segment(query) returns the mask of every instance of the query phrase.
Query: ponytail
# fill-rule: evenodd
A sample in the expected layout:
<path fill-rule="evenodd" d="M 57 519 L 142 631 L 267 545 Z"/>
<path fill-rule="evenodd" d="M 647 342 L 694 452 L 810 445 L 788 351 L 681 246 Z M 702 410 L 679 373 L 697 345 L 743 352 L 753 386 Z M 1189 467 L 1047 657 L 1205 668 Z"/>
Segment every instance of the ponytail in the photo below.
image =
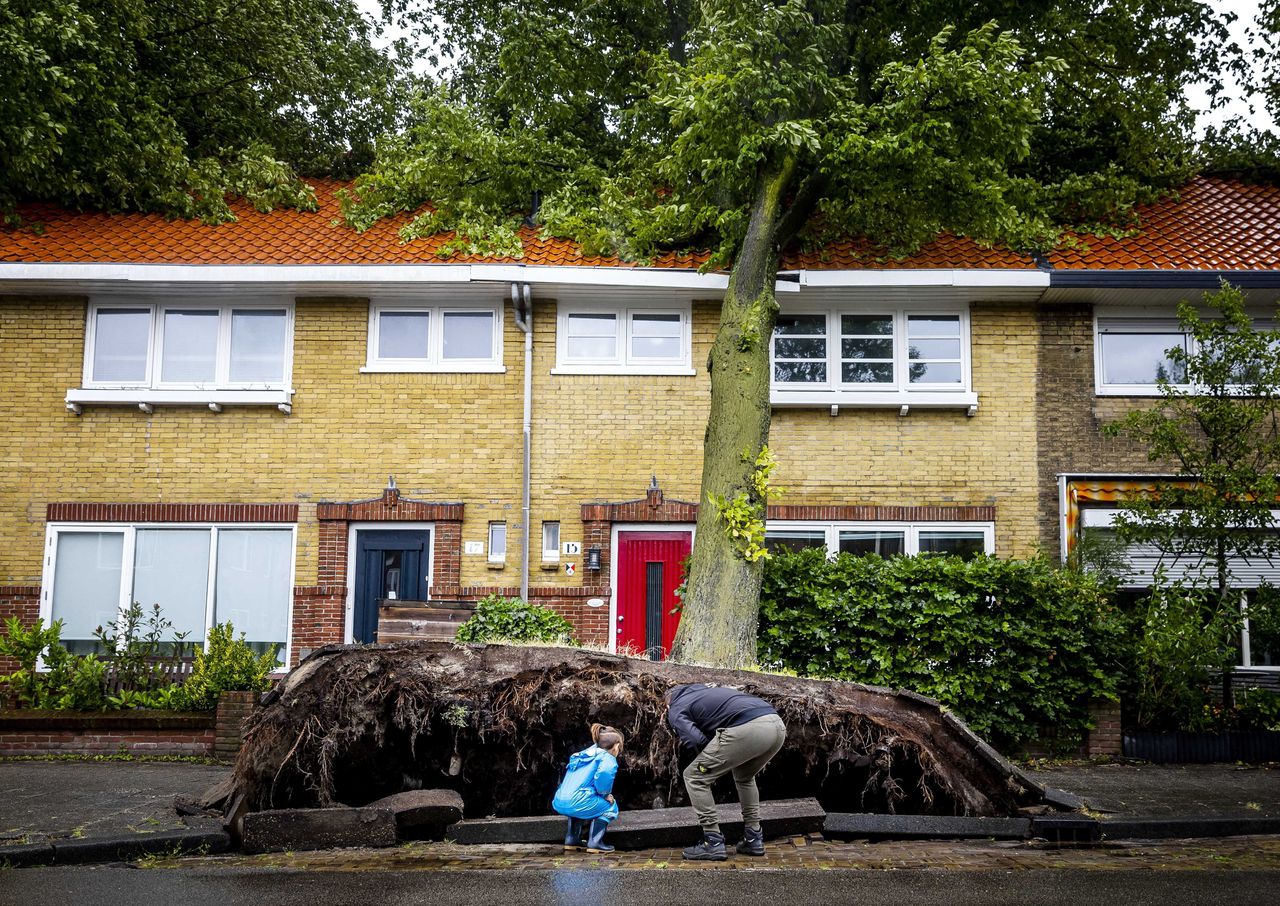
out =
<path fill-rule="evenodd" d="M 618 730 L 610 726 L 597 723 L 593 723 L 590 730 L 593 743 L 598 747 L 605 750 L 611 750 L 616 746 L 624 745 L 624 737 Z"/>

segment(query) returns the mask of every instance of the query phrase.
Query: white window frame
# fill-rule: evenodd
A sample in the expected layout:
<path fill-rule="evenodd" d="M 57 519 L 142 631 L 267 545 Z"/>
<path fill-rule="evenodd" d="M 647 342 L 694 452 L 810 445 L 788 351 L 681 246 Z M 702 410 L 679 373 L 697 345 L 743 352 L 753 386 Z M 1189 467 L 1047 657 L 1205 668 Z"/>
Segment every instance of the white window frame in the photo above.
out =
<path fill-rule="evenodd" d="M 487 547 L 487 559 L 490 564 L 505 564 L 509 538 L 508 525 L 505 520 L 491 520 L 488 524 L 486 541 Z M 502 526 L 503 542 L 503 551 L 499 554 L 495 554 L 493 543 L 495 526 Z"/>
<path fill-rule="evenodd" d="M 500 304 L 436 304 L 432 305 L 375 301 L 370 303 L 367 339 L 367 359 L 360 371 L 367 373 L 505 373 L 503 336 L 505 307 Z M 424 358 L 383 358 L 379 350 L 379 322 L 382 313 L 424 313 L 428 315 L 428 351 Z M 445 359 L 443 355 L 445 315 L 456 314 L 490 313 L 493 318 L 493 336 L 490 356 L 468 359 Z"/>
<path fill-rule="evenodd" d="M 81 386 L 67 390 L 65 401 L 68 409 L 79 414 L 83 405 L 141 405 L 148 413 L 153 405 L 206 405 L 218 412 L 223 405 L 266 405 L 278 407 L 287 414 L 291 408 L 295 305 L 291 298 L 257 298 L 230 300 L 222 298 L 185 298 L 180 301 L 122 296 L 97 298 L 90 301 L 87 312 Z M 174 310 L 217 310 L 219 314 L 219 332 L 214 380 L 206 382 L 161 382 L 164 312 Z M 250 309 L 281 310 L 285 312 L 282 376 L 278 382 L 233 382 L 229 380 L 232 311 Z M 97 315 L 103 309 L 144 309 L 149 315 L 146 374 L 142 381 L 98 381 L 93 379 Z"/>
<path fill-rule="evenodd" d="M 560 551 L 561 523 L 557 520 L 545 520 L 541 522 L 542 534 L 541 540 L 542 550 L 541 558 L 543 563 L 558 563 L 560 558 Z M 556 525 L 556 543 L 551 547 L 547 547 L 547 530 L 550 525 Z"/>
<path fill-rule="evenodd" d="M 919 553 L 920 533 L 935 531 L 960 531 L 983 534 L 984 553 L 991 555 L 996 554 L 994 522 L 901 522 L 879 521 L 841 521 L 835 522 L 787 520 L 769 520 L 766 525 L 766 535 L 775 532 L 824 532 L 827 555 L 834 558 L 839 552 L 839 536 L 842 531 L 902 532 L 904 536 L 904 555 L 912 556 Z"/>
<path fill-rule="evenodd" d="M 297 523 L 194 523 L 190 522 L 172 523 L 139 522 L 133 523 L 105 522 L 80 523 L 76 522 L 56 522 L 46 525 L 45 553 L 39 610 L 39 616 L 47 626 L 52 622 L 53 585 L 56 573 L 57 539 L 61 533 L 121 533 L 123 537 L 118 613 L 121 617 L 133 601 L 134 567 L 137 530 L 197 530 L 210 532 L 209 571 L 206 598 L 204 650 L 208 651 L 209 635 L 215 616 L 215 598 L 219 533 L 223 530 L 256 530 L 289 531 L 291 536 L 289 588 L 286 616 L 286 639 L 279 655 L 283 663 L 277 668 L 278 672 L 286 671 L 292 662 L 294 599 L 293 591 L 296 582 L 297 546 Z"/>
<path fill-rule="evenodd" d="M 1136 329 L 1121 332 L 1143 333 L 1138 327 L 1148 326 L 1152 329 L 1146 332 L 1168 332 L 1184 336 L 1188 355 L 1194 355 L 1197 351 L 1197 344 L 1181 326 L 1175 313 L 1170 312 L 1168 308 L 1154 309 L 1135 309 L 1131 308 L 1098 310 L 1095 306 L 1093 318 L 1093 341 L 1095 394 L 1099 396 L 1161 396 L 1158 384 L 1137 384 L 1105 383 L 1104 378 L 1104 366 L 1102 348 L 1104 322 L 1124 322 L 1131 325 Z M 1280 328 L 1273 315 L 1253 309 L 1248 311 L 1255 323 L 1255 329 L 1275 330 Z M 1172 384 L 1181 391 L 1192 391 L 1194 386 L 1189 383 Z M 1207 316 L 1211 312 L 1201 312 Z"/>
<path fill-rule="evenodd" d="M 1149 332 L 1178 334 L 1186 339 L 1188 351 L 1192 351 L 1194 347 L 1186 333 L 1179 324 L 1176 316 L 1166 311 L 1108 311 L 1100 315 L 1094 310 L 1093 327 L 1095 394 L 1101 396 L 1160 396 L 1158 384 L 1142 384 L 1106 383 L 1102 348 L 1105 325 L 1114 322 L 1122 322 L 1132 325 L 1135 329 L 1118 333 L 1143 333 L 1137 327 L 1144 325 L 1150 327 Z M 1178 384 L 1174 386 L 1186 389 L 1190 385 Z"/>
<path fill-rule="evenodd" d="M 674 304 L 646 303 L 631 305 L 618 304 L 572 305 L 560 305 L 557 314 L 556 364 L 550 373 L 568 375 L 579 374 L 679 375 L 688 377 L 697 373 L 692 365 L 691 338 L 691 303 L 683 302 Z M 571 359 L 568 354 L 569 317 L 573 315 L 613 315 L 617 326 L 617 353 L 612 358 L 588 359 Z M 679 315 L 681 355 L 667 359 L 659 359 L 633 356 L 631 352 L 633 318 L 640 315 Z"/>
<path fill-rule="evenodd" d="M 83 389 L 156 390 L 193 390 L 204 391 L 227 390 L 282 390 L 291 385 L 294 307 L 293 300 L 186 300 L 179 302 L 119 299 L 101 299 L 90 302 L 87 321 L 82 384 Z M 214 380 L 205 382 L 164 382 L 161 373 L 164 337 L 163 323 L 165 311 L 192 311 L 215 310 L 220 314 Z M 147 372 L 145 379 L 139 382 L 97 381 L 93 379 L 93 362 L 96 345 L 96 324 L 98 311 L 105 309 L 146 309 L 150 314 Z M 277 382 L 231 382 L 230 377 L 231 327 L 233 310 L 283 310 L 285 314 L 285 330 L 281 380 Z"/>
<path fill-rule="evenodd" d="M 775 376 L 775 337 L 769 337 L 770 393 L 774 407 L 811 406 L 966 408 L 975 413 L 979 399 L 972 389 L 972 346 L 969 306 L 960 304 L 854 305 L 846 304 L 794 304 L 785 306 L 786 315 L 817 315 L 826 317 L 826 352 L 827 380 L 823 382 L 778 382 Z M 842 378 L 842 315 L 893 317 L 893 381 L 888 384 L 843 383 Z M 909 378 L 908 318 L 915 316 L 959 317 L 960 380 L 957 384 L 912 383 Z"/>

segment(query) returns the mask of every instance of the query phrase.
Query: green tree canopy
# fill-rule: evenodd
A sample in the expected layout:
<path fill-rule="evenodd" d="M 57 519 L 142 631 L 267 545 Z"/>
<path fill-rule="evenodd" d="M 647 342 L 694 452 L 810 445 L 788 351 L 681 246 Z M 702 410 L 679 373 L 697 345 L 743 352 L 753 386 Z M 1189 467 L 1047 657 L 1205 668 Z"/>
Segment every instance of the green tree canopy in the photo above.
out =
<path fill-rule="evenodd" d="M 152 211 L 217 220 L 230 218 L 224 197 L 227 192 L 248 196 L 258 207 L 314 204 L 310 191 L 294 174 L 352 173 L 369 163 L 374 137 L 395 126 L 401 81 L 393 61 L 373 46 L 371 27 L 348 0 L 0 0 L 0 210 L 10 221 L 19 200 L 48 200 L 79 208 Z"/>
<path fill-rule="evenodd" d="M 576 238 L 587 250 L 643 259 L 671 247 L 701 247 L 732 271 L 710 360 L 711 408 L 705 439 L 700 515 L 675 657 L 726 666 L 754 663 L 761 561 L 731 539 L 758 535 L 744 521 L 763 521 L 769 489 L 760 468 L 770 425 L 768 346 L 778 308 L 772 290 L 782 250 L 796 240 L 815 243 L 836 234 L 863 234 L 891 252 L 907 252 L 944 230 L 1029 250 L 1053 244 L 1063 223 L 1127 226 L 1134 205 L 1186 177 L 1192 158 L 1192 118 L 1182 92 L 1188 83 L 1214 77 L 1231 62 L 1223 18 L 1197 0 L 988 0 L 980 3 L 904 0 L 529 0 L 514 5 L 496 0 L 383 0 L 385 11 L 417 29 L 443 78 L 438 89 L 415 100 L 406 132 L 380 145 L 376 163 L 346 200 L 346 216 L 359 229 L 396 212 L 431 208 L 404 228 L 404 238 L 451 228 L 458 233 L 449 248 L 520 253 L 516 228 L 535 197 L 542 199 L 536 218 L 548 233 Z"/>

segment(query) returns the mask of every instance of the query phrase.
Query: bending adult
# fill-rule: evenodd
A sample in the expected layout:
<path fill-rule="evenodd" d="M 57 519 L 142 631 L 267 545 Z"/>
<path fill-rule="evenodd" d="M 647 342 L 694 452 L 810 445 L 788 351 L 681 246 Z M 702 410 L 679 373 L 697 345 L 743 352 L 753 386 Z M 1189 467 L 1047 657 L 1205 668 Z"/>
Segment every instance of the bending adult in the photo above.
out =
<path fill-rule="evenodd" d="M 744 822 L 744 835 L 736 850 L 743 855 L 762 856 L 765 852 L 759 812 L 759 796 L 755 777 L 781 748 L 785 740 L 785 725 L 773 707 L 763 699 L 730 688 L 699 684 L 675 686 L 666 693 L 667 719 L 683 746 L 699 753 L 683 772 L 685 786 L 703 832 L 701 843 L 682 851 L 686 860 L 724 861 L 727 855 L 712 791 L 714 781 L 731 771 L 737 788 Z"/>

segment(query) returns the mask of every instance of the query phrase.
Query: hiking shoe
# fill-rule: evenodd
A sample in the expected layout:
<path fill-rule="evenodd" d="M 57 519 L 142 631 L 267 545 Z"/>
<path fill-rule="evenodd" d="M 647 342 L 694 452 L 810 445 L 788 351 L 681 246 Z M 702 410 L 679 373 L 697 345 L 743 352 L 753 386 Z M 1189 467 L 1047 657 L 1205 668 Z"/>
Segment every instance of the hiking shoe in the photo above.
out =
<path fill-rule="evenodd" d="M 762 828 L 744 828 L 743 837 L 736 845 L 736 853 L 756 857 L 765 855 Z"/>
<path fill-rule="evenodd" d="M 723 861 L 727 859 L 724 836 L 719 833 L 704 832 L 703 838 L 698 844 L 684 849 L 682 855 L 685 860 L 700 861 Z"/>

